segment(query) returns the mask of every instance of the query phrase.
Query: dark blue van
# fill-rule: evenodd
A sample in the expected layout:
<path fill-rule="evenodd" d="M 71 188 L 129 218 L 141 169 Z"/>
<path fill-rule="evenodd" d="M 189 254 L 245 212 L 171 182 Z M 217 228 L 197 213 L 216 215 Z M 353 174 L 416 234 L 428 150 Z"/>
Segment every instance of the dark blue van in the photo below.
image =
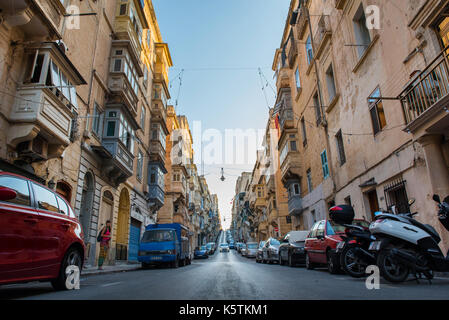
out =
<path fill-rule="evenodd" d="M 154 265 L 168 264 L 172 267 L 176 268 L 179 266 L 187 265 L 191 263 L 190 245 L 188 236 L 189 232 L 186 227 L 178 223 L 173 223 L 171 224 L 152 224 L 147 226 L 140 243 L 138 261 L 141 262 L 144 268 Z"/>

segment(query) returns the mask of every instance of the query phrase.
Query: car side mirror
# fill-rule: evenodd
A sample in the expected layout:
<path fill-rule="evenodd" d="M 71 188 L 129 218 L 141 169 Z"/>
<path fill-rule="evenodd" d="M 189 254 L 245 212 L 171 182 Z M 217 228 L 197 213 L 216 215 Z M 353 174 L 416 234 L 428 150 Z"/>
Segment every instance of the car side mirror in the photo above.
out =
<path fill-rule="evenodd" d="M 434 194 L 432 199 L 436 202 L 438 203 L 442 203 L 441 202 L 439 195 L 435 194 Z"/>
<path fill-rule="evenodd" d="M 7 201 L 15 199 L 17 196 L 17 195 L 16 191 L 7 187 L 0 187 L 0 201 Z"/>

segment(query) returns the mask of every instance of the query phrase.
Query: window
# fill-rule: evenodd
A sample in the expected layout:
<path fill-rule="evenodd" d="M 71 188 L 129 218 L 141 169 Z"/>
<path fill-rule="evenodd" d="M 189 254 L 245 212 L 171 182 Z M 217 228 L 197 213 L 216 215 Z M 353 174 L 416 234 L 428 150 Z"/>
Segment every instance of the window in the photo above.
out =
<path fill-rule="evenodd" d="M 309 35 L 306 42 L 306 55 L 308 64 L 310 65 L 313 60 L 313 52 L 311 36 Z"/>
<path fill-rule="evenodd" d="M 56 87 L 56 89 L 60 91 L 67 100 L 76 108 L 78 107 L 76 89 L 74 85 L 69 81 L 67 77 L 51 59 L 50 62 L 47 78 L 47 85 Z"/>
<path fill-rule="evenodd" d="M 280 156 L 280 164 L 282 165 L 286 158 L 288 154 L 288 144 L 289 143 L 285 144 L 281 151 Z"/>
<path fill-rule="evenodd" d="M 331 64 L 326 72 L 326 79 L 329 102 L 332 102 L 336 95 L 336 91 L 334 75 L 333 68 Z"/>
<path fill-rule="evenodd" d="M 119 50 L 115 50 L 112 59 L 113 62 L 111 67 L 113 72 L 121 72 L 125 74 L 131 87 L 133 92 L 138 95 L 138 78 L 137 70 L 134 64 L 126 50 L 121 49 Z"/>
<path fill-rule="evenodd" d="M 145 125 L 146 111 L 144 105 L 142 105 L 141 110 L 140 121 L 140 125 L 143 131 L 145 131 Z"/>
<path fill-rule="evenodd" d="M 107 127 L 106 136 L 109 137 L 114 137 L 115 135 L 116 121 L 108 121 L 107 123 Z"/>
<path fill-rule="evenodd" d="M 291 184 L 288 191 L 289 191 L 289 196 L 290 198 L 295 196 L 299 196 L 300 194 L 300 187 L 299 183 L 294 183 L 292 184 Z"/>
<path fill-rule="evenodd" d="M 406 181 L 400 178 L 386 185 L 384 189 L 386 204 L 389 210 L 393 205 L 397 207 L 396 208 L 398 213 L 405 213 L 410 212 L 410 207 L 408 202 L 408 198 L 405 185 Z"/>
<path fill-rule="evenodd" d="M 369 104 L 369 109 L 373 126 L 373 131 L 374 135 L 375 135 L 383 129 L 386 125 L 386 119 L 384 111 L 383 104 L 382 100 L 377 99 L 382 96 L 381 95 L 379 87 L 374 90 L 374 92 L 370 95 Z"/>
<path fill-rule="evenodd" d="M 126 4 L 121 4 L 120 7 L 120 13 L 118 14 L 123 15 L 127 15 L 127 4 L 125 3 Z"/>
<path fill-rule="evenodd" d="M 346 161 L 346 160 L 343 141 L 342 134 L 341 130 L 340 129 L 336 135 L 336 143 L 339 156 L 340 166 L 344 164 Z"/>
<path fill-rule="evenodd" d="M 321 236 L 319 237 L 324 237 L 324 231 L 325 225 L 325 221 L 321 221 L 318 226 L 316 230 L 316 237 Z"/>
<path fill-rule="evenodd" d="M 312 178 L 311 171 L 310 167 L 307 171 L 307 180 L 308 190 L 309 194 L 311 192 L 313 188 L 312 183 Z"/>
<path fill-rule="evenodd" d="M 323 174 L 323 178 L 326 179 L 329 175 L 329 171 L 328 164 L 327 153 L 325 149 L 321 154 L 321 159 Z"/>
<path fill-rule="evenodd" d="M 346 196 L 348 197 L 344 198 L 345 204 L 351 206 L 352 206 L 351 197 L 350 196 Z"/>
<path fill-rule="evenodd" d="M 296 68 L 295 77 L 296 84 L 296 88 L 299 89 L 301 88 L 300 76 L 299 72 L 299 68 Z"/>
<path fill-rule="evenodd" d="M 102 129 L 103 118 L 104 114 L 101 112 L 100 111 L 99 107 L 95 102 L 93 113 L 92 130 L 98 137 L 100 134 L 100 129 Z"/>
<path fill-rule="evenodd" d="M 59 209 L 57 201 L 54 193 L 45 188 L 33 183 L 33 187 L 36 198 L 38 204 L 38 208 L 41 209 L 50 211 L 55 212 L 59 212 Z"/>
<path fill-rule="evenodd" d="M 17 197 L 13 199 L 6 201 L 19 205 L 30 206 L 30 194 L 27 181 L 15 177 L 5 176 L 0 176 L 0 187 L 6 187 L 12 189 L 17 193 Z"/>
<path fill-rule="evenodd" d="M 313 101 L 315 110 L 316 120 L 316 124 L 319 125 L 321 121 L 321 108 L 318 96 L 318 93 L 314 93 L 316 94 L 313 97 Z"/>
<path fill-rule="evenodd" d="M 57 196 L 57 200 L 60 211 L 59 211 L 60 213 L 65 215 L 70 216 L 68 207 L 66 203 L 61 197 Z"/>
<path fill-rule="evenodd" d="M 293 134 L 291 135 L 290 136 L 290 151 L 294 152 L 297 151 L 296 138 L 294 134 Z"/>
<path fill-rule="evenodd" d="M 304 147 L 307 143 L 307 138 L 305 122 L 304 116 L 301 120 L 301 126 L 303 141 L 303 142 Z"/>
<path fill-rule="evenodd" d="M 33 54 L 29 54 L 27 58 L 27 75 L 24 80 L 24 83 L 39 83 L 41 78 L 42 70 L 45 56 L 44 54 L 40 54 L 37 52 Z"/>
<path fill-rule="evenodd" d="M 143 155 L 141 151 L 139 149 L 137 160 L 137 178 L 140 180 L 142 180 L 143 174 Z"/>
<path fill-rule="evenodd" d="M 369 46 L 371 42 L 371 37 L 370 39 L 369 31 L 366 26 L 366 19 L 363 6 L 361 3 L 353 19 L 353 25 L 357 51 L 358 49 L 359 58 L 362 57 L 365 52 Z"/>

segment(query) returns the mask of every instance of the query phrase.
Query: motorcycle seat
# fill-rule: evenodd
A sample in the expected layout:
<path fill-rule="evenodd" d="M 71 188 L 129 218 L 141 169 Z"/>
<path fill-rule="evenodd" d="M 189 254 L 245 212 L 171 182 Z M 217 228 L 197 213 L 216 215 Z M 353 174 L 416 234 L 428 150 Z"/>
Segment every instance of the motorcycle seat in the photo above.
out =
<path fill-rule="evenodd" d="M 424 230 L 431 235 L 434 240 L 438 243 L 442 240 L 441 239 L 438 233 L 431 225 L 427 224 L 423 224 L 414 219 L 410 219 L 411 223 L 417 227 L 420 228 Z"/>

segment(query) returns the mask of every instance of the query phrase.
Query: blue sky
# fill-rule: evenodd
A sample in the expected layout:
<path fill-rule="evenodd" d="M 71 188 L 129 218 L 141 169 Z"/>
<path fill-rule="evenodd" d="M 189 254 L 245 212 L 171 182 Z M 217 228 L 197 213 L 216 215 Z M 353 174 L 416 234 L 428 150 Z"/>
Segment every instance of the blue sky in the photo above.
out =
<path fill-rule="evenodd" d="M 177 113 L 186 115 L 191 126 L 194 121 L 201 121 L 203 130 L 211 128 L 224 132 L 225 129 L 265 129 L 268 113 L 268 109 L 257 68 L 259 67 L 274 88 L 273 73 L 271 68 L 275 50 L 279 47 L 290 1 L 284 0 L 153 0 L 154 6 L 164 42 L 168 43 L 174 65 L 170 72 L 172 105 L 179 94 Z M 235 181 L 241 170 L 252 171 L 252 165 L 235 165 L 217 164 L 204 169 L 211 192 L 218 194 L 222 219 L 226 218 L 223 226 L 227 228 L 230 222 L 231 207 L 230 202 L 234 195 Z M 266 91 L 269 104 L 273 105 L 275 97 L 271 88 L 267 86 Z M 181 69 L 185 69 L 180 90 L 177 76 Z M 201 155 L 197 152 L 195 160 L 201 173 Z M 221 167 L 225 168 L 225 183 L 219 180 Z M 194 150 L 198 149 L 199 141 L 194 141 Z"/>

